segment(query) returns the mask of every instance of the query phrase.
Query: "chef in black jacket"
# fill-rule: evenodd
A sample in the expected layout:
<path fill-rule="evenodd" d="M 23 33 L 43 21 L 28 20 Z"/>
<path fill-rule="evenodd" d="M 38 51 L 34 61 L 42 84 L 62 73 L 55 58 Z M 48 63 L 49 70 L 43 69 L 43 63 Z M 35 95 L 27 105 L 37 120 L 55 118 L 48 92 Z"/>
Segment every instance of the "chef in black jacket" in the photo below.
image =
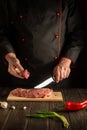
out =
<path fill-rule="evenodd" d="M 45 76 L 50 74 L 54 76 L 55 76 L 55 82 L 58 83 L 62 80 L 68 78 L 70 74 L 71 70 L 71 64 L 75 64 L 76 61 L 83 47 L 83 35 L 82 24 L 80 18 L 76 0 L 42 0 L 44 1 L 38 0 L 4 0 L 6 1 L 1 0 L 0 3 L 0 46 L 2 54 L 8 64 L 8 72 L 13 76 L 11 76 L 15 82 L 13 82 L 17 85 L 27 85 L 31 82 L 34 83 L 34 81 L 38 81 Z M 29 77 L 27 81 L 23 76 L 23 72 L 26 68 L 29 71 L 30 75 L 26 75 Z"/>

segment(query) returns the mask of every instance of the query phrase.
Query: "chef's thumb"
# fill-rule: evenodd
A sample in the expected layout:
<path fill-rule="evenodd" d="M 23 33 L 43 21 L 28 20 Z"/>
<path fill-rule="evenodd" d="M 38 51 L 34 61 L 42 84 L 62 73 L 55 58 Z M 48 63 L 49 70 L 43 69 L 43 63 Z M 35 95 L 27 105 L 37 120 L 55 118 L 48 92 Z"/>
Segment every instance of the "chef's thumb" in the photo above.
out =
<path fill-rule="evenodd" d="M 17 68 L 20 72 L 21 74 L 24 70 L 24 69 L 20 63 L 17 63 L 16 66 L 15 70 Z"/>

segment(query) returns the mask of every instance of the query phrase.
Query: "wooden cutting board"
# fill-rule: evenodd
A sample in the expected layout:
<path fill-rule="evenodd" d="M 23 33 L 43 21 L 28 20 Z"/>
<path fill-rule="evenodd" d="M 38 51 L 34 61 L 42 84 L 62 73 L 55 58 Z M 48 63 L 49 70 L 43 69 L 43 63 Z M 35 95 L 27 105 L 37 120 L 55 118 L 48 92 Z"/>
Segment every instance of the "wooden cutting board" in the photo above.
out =
<path fill-rule="evenodd" d="M 59 92 L 53 92 L 53 93 L 50 97 L 40 98 L 31 98 L 17 97 L 10 94 L 8 95 L 7 100 L 8 101 L 63 101 L 63 97 L 61 92 L 57 91 Z"/>

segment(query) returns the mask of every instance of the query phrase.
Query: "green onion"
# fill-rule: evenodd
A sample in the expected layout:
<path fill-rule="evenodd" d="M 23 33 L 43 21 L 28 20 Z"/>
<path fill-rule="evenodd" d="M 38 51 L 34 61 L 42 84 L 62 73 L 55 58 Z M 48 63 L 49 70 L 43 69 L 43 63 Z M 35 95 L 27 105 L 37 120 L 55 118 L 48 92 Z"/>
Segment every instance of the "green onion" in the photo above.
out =
<path fill-rule="evenodd" d="M 64 118 L 66 117 L 55 112 L 49 111 L 39 111 L 34 114 L 27 114 L 26 117 L 39 118 L 45 118 L 56 117 L 60 119 L 63 123 L 64 127 L 68 128 L 69 126 L 69 124 L 66 118 Z"/>

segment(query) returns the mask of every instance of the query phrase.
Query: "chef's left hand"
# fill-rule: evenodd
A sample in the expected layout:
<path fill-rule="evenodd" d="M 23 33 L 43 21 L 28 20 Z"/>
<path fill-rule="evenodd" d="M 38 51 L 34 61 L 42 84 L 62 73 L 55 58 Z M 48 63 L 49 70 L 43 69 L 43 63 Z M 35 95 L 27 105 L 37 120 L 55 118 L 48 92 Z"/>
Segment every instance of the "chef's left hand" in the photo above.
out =
<path fill-rule="evenodd" d="M 57 83 L 64 79 L 69 77 L 71 69 L 70 70 L 71 60 L 69 59 L 64 57 L 62 58 L 61 59 L 58 65 L 55 66 L 53 71 L 53 75 L 55 78 L 55 82 Z"/>

